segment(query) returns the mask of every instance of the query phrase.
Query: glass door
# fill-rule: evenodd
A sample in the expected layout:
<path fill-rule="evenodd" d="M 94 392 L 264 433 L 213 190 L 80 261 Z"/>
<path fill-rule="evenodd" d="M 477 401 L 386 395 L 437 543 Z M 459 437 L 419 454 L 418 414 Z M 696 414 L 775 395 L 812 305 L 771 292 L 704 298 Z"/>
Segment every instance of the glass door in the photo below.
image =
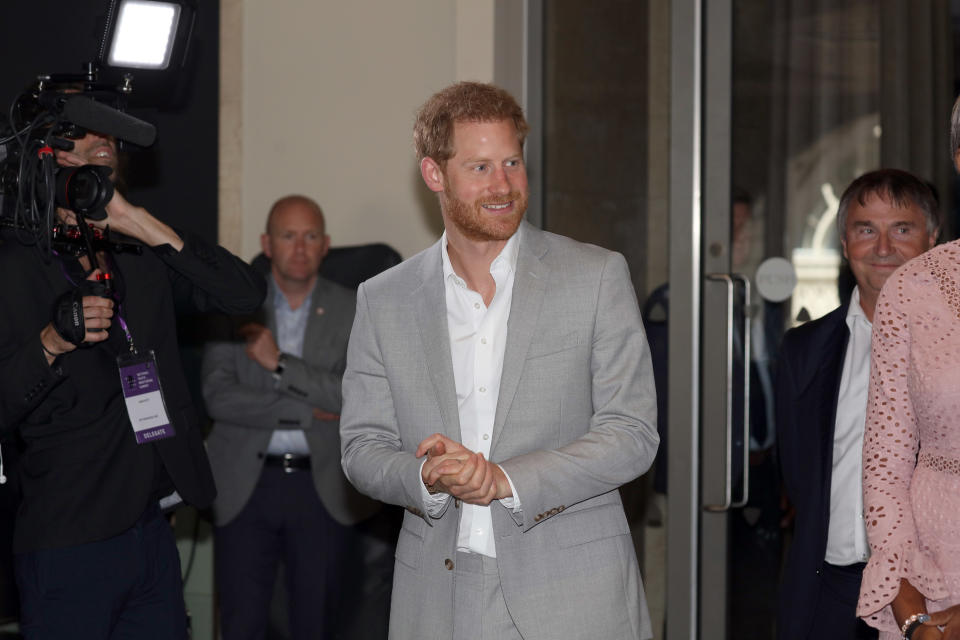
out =
<path fill-rule="evenodd" d="M 751 0 L 673 0 L 671 9 L 670 282 L 669 473 L 666 638 L 775 638 L 777 593 L 783 557 L 792 541 L 789 505 L 782 502 L 777 457 L 774 391 L 778 343 L 785 329 L 830 312 L 848 295 L 853 283 L 844 266 L 835 222 L 838 199 L 849 182 L 866 171 L 886 166 L 910 170 L 938 188 L 943 209 L 949 212 L 952 181 L 949 153 L 943 152 L 954 85 L 950 3 L 925 4 L 917 13 L 906 3 L 859 0 L 802 0 L 786 3 Z"/>
<path fill-rule="evenodd" d="M 945 129 L 953 94 L 953 23 L 948 0 L 919 3 L 865 0 L 611 0 L 602 3 L 526 0 L 529 41 L 527 102 L 543 131 L 528 143 L 528 168 L 539 199 L 535 218 L 546 229 L 622 252 L 630 265 L 654 358 L 662 449 L 652 472 L 622 490 L 643 573 L 656 639 L 773 639 L 780 571 L 792 534 L 781 503 L 774 396 L 778 344 L 785 329 L 833 310 L 849 289 L 835 227 L 836 203 L 845 186 L 859 174 L 885 165 L 910 170 L 938 186 L 945 211 L 950 209 L 953 181 Z"/>

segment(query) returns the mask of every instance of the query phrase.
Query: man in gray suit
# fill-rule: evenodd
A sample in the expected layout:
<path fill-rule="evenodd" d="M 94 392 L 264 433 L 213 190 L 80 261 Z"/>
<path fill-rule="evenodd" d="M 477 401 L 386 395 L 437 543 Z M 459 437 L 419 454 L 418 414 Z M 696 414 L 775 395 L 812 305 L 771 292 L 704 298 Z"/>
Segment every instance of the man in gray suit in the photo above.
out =
<path fill-rule="evenodd" d="M 621 255 L 539 230 L 522 221 L 529 197 L 522 147 L 528 127 L 520 107 L 506 91 L 483 83 L 458 83 L 434 95 L 418 112 L 414 134 L 422 178 L 439 197 L 445 232 L 437 244 L 360 286 L 345 375 L 341 439 L 344 471 L 354 485 L 369 496 L 406 507 L 396 555 L 389 636 L 398 639 L 632 639 L 652 637 L 638 566 L 617 487 L 647 471 L 656 453 L 655 396 L 650 357 L 629 272 Z"/>
<path fill-rule="evenodd" d="M 246 342 L 212 343 L 205 353 L 203 369 L 204 398 L 215 423 L 207 445 L 219 494 L 214 505 L 216 574 L 224 640 L 264 638 L 278 562 L 284 562 L 289 597 L 291 636 L 296 639 L 334 637 L 338 614 L 346 610 L 345 594 L 353 599 L 346 577 L 363 572 L 349 559 L 358 557 L 358 534 L 350 527 L 375 511 L 378 504 L 358 494 L 346 481 L 339 464 L 338 415 L 341 408 L 341 380 L 355 304 L 355 293 L 318 276 L 318 270 L 330 244 L 320 207 L 309 198 L 294 195 L 279 199 L 272 207 L 261 243 L 271 263 L 267 297 L 260 318 L 248 319 L 238 330 Z"/>

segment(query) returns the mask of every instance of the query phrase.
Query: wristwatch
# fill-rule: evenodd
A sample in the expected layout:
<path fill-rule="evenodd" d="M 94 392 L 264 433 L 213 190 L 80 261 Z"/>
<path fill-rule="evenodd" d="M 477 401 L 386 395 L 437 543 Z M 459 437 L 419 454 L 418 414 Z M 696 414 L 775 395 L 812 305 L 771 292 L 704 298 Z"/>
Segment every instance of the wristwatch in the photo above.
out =
<path fill-rule="evenodd" d="M 278 359 L 276 367 L 273 372 L 274 375 L 278 380 L 282 374 L 284 370 L 286 365 L 285 360 L 286 355 L 281 351 L 278 355 Z"/>

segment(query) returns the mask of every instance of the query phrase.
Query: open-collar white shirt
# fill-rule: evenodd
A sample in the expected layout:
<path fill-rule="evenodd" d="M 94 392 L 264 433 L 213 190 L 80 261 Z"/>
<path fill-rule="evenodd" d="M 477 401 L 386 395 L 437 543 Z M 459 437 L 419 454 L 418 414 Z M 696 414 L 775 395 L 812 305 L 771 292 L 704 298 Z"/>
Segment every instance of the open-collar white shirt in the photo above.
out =
<path fill-rule="evenodd" d="M 861 306 L 859 288 L 854 288 L 845 321 L 849 329 L 849 338 L 844 359 L 838 396 L 833 445 L 832 473 L 830 499 L 830 512 L 825 560 L 831 564 L 843 566 L 866 561 L 870 555 L 863 514 L 862 467 L 862 454 L 870 370 L 871 342 L 872 326 Z"/>
<path fill-rule="evenodd" d="M 491 264 L 490 272 L 496 284 L 496 291 L 488 307 L 479 293 L 469 289 L 465 281 L 454 271 L 448 253 L 446 232 L 441 239 L 441 251 L 447 314 L 447 321 L 458 406 L 462 444 L 471 451 L 480 452 L 489 459 L 503 366 L 512 296 L 521 231 L 517 230 Z M 462 503 L 457 546 L 458 550 L 496 557 L 490 507 Z M 435 494 L 427 499 L 428 513 L 435 517 L 442 513 L 450 498 L 448 494 Z M 502 505 L 519 512 L 520 502 L 511 481 L 514 497 L 501 500 Z"/>

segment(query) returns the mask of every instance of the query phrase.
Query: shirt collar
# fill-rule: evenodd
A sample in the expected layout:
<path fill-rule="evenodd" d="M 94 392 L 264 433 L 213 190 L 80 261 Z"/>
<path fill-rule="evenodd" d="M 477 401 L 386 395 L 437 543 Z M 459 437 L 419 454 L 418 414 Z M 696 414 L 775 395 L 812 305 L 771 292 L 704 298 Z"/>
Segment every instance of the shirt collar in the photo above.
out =
<path fill-rule="evenodd" d="M 490 268 L 491 273 L 497 268 L 505 268 L 508 273 L 515 271 L 518 259 L 520 238 L 522 231 L 521 225 L 510 238 L 500 253 L 492 262 Z M 444 281 L 452 280 L 461 286 L 465 286 L 463 280 L 457 275 L 452 266 L 449 256 L 447 245 L 447 234 L 445 230 L 440 238 L 442 265 Z"/>
<path fill-rule="evenodd" d="M 273 274 L 271 273 L 270 278 L 273 290 L 272 303 L 273 309 L 276 311 L 294 312 L 285 295 L 277 283 Z M 316 281 L 305 299 L 304 304 L 296 311 L 300 311 L 309 307 L 315 290 L 317 285 Z"/>
<path fill-rule="evenodd" d="M 856 322 L 861 321 L 865 322 L 867 326 L 872 327 L 872 324 L 864 312 L 860 303 L 860 298 L 859 287 L 855 286 L 851 294 L 850 301 L 846 318 L 846 322 L 851 331 Z"/>

